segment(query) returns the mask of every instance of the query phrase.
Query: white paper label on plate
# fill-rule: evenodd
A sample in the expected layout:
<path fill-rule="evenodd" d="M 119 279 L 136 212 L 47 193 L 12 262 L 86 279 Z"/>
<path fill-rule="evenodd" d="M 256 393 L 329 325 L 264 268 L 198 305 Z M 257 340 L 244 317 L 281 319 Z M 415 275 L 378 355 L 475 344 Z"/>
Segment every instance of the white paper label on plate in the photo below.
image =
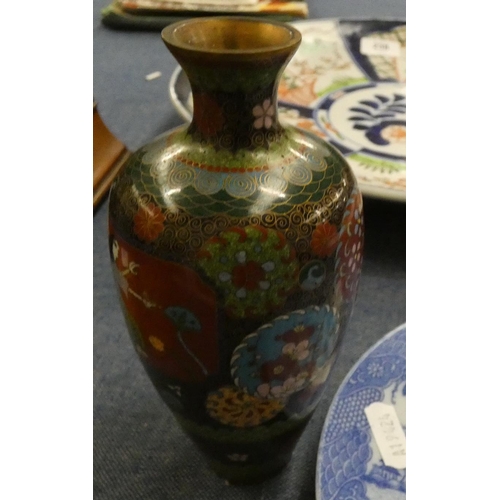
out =
<path fill-rule="evenodd" d="M 394 407 L 380 402 L 375 402 L 364 409 L 364 411 L 385 465 L 398 469 L 402 469 L 406 468 L 406 438 Z"/>
<path fill-rule="evenodd" d="M 360 50 L 361 54 L 371 56 L 376 56 L 399 57 L 401 49 L 401 45 L 398 41 L 385 39 L 381 38 L 371 37 L 362 37 L 360 43 Z"/>

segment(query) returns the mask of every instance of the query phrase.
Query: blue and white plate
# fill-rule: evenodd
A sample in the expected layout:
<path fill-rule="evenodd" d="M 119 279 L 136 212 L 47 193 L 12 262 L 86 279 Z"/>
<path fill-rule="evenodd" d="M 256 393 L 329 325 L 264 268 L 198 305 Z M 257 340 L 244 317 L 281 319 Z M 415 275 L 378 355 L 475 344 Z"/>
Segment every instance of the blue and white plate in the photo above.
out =
<path fill-rule="evenodd" d="M 366 352 L 351 370 L 339 388 L 328 411 L 321 437 L 317 460 L 316 483 L 316 500 L 397 500 L 406 498 L 406 470 L 389 467 L 384 464 L 363 410 L 372 403 L 377 401 L 392 405 L 406 434 L 406 323 L 387 334 Z"/>

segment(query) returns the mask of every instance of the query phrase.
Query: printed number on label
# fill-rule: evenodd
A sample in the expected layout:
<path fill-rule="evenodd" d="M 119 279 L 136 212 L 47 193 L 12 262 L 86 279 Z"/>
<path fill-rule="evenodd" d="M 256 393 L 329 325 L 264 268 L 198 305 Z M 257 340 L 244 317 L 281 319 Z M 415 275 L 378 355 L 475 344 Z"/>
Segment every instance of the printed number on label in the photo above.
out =
<path fill-rule="evenodd" d="M 393 40 L 389 40 L 371 37 L 362 37 L 360 44 L 360 50 L 361 54 L 365 55 L 395 57 L 399 57 L 401 48 L 399 42 Z"/>
<path fill-rule="evenodd" d="M 385 465 L 399 469 L 406 468 L 406 437 L 397 415 L 394 407 L 380 402 L 375 402 L 368 406 L 364 410 L 374 437 L 383 459 Z"/>

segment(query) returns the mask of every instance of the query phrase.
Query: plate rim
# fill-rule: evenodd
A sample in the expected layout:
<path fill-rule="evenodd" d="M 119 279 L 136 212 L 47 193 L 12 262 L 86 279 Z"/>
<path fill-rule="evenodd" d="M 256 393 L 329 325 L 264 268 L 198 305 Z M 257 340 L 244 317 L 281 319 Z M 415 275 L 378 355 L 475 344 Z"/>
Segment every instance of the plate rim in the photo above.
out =
<path fill-rule="evenodd" d="M 170 77 L 169 82 L 169 95 L 170 99 L 176 110 L 184 120 L 188 123 L 192 120 L 192 115 L 185 107 L 178 96 L 176 89 L 176 85 L 183 70 L 181 66 L 177 65 Z"/>
<path fill-rule="evenodd" d="M 320 481 L 320 463 L 322 447 L 327 430 L 327 422 L 332 412 L 332 410 L 344 388 L 359 367 L 361 363 L 367 359 L 378 347 L 390 339 L 397 333 L 406 328 L 406 321 L 384 334 L 378 341 L 373 344 L 361 355 L 348 372 L 340 384 L 332 400 L 325 415 L 316 456 L 315 479 L 315 500 L 329 500 L 322 496 Z"/>

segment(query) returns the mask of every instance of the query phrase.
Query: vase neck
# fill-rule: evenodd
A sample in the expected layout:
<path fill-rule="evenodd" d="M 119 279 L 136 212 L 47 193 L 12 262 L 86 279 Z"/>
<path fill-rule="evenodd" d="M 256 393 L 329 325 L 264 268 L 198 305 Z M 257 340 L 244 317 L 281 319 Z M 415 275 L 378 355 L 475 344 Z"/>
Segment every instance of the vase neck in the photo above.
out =
<path fill-rule="evenodd" d="M 218 148 L 237 150 L 241 148 L 252 148 L 266 145 L 280 138 L 283 130 L 279 122 L 277 114 L 277 78 L 264 85 L 259 85 L 257 81 L 254 88 L 237 88 L 229 90 L 222 85 L 210 86 L 207 81 L 200 84 L 190 78 L 193 98 L 193 119 L 187 131 L 199 140 L 207 142 Z M 238 79 L 237 72 L 233 70 L 232 81 Z M 259 72 L 257 68 L 253 79 L 259 80 Z M 242 76 L 240 81 L 246 81 Z"/>
<path fill-rule="evenodd" d="M 188 21 L 169 26 L 161 33 L 165 44 L 184 70 L 190 83 L 193 99 L 193 118 L 187 132 L 202 143 L 209 144 L 218 149 L 232 150 L 267 147 L 282 136 L 283 129 L 279 122 L 277 112 L 277 93 L 278 83 L 284 69 L 300 44 L 300 33 L 287 25 L 239 18 L 215 18 Z"/>

